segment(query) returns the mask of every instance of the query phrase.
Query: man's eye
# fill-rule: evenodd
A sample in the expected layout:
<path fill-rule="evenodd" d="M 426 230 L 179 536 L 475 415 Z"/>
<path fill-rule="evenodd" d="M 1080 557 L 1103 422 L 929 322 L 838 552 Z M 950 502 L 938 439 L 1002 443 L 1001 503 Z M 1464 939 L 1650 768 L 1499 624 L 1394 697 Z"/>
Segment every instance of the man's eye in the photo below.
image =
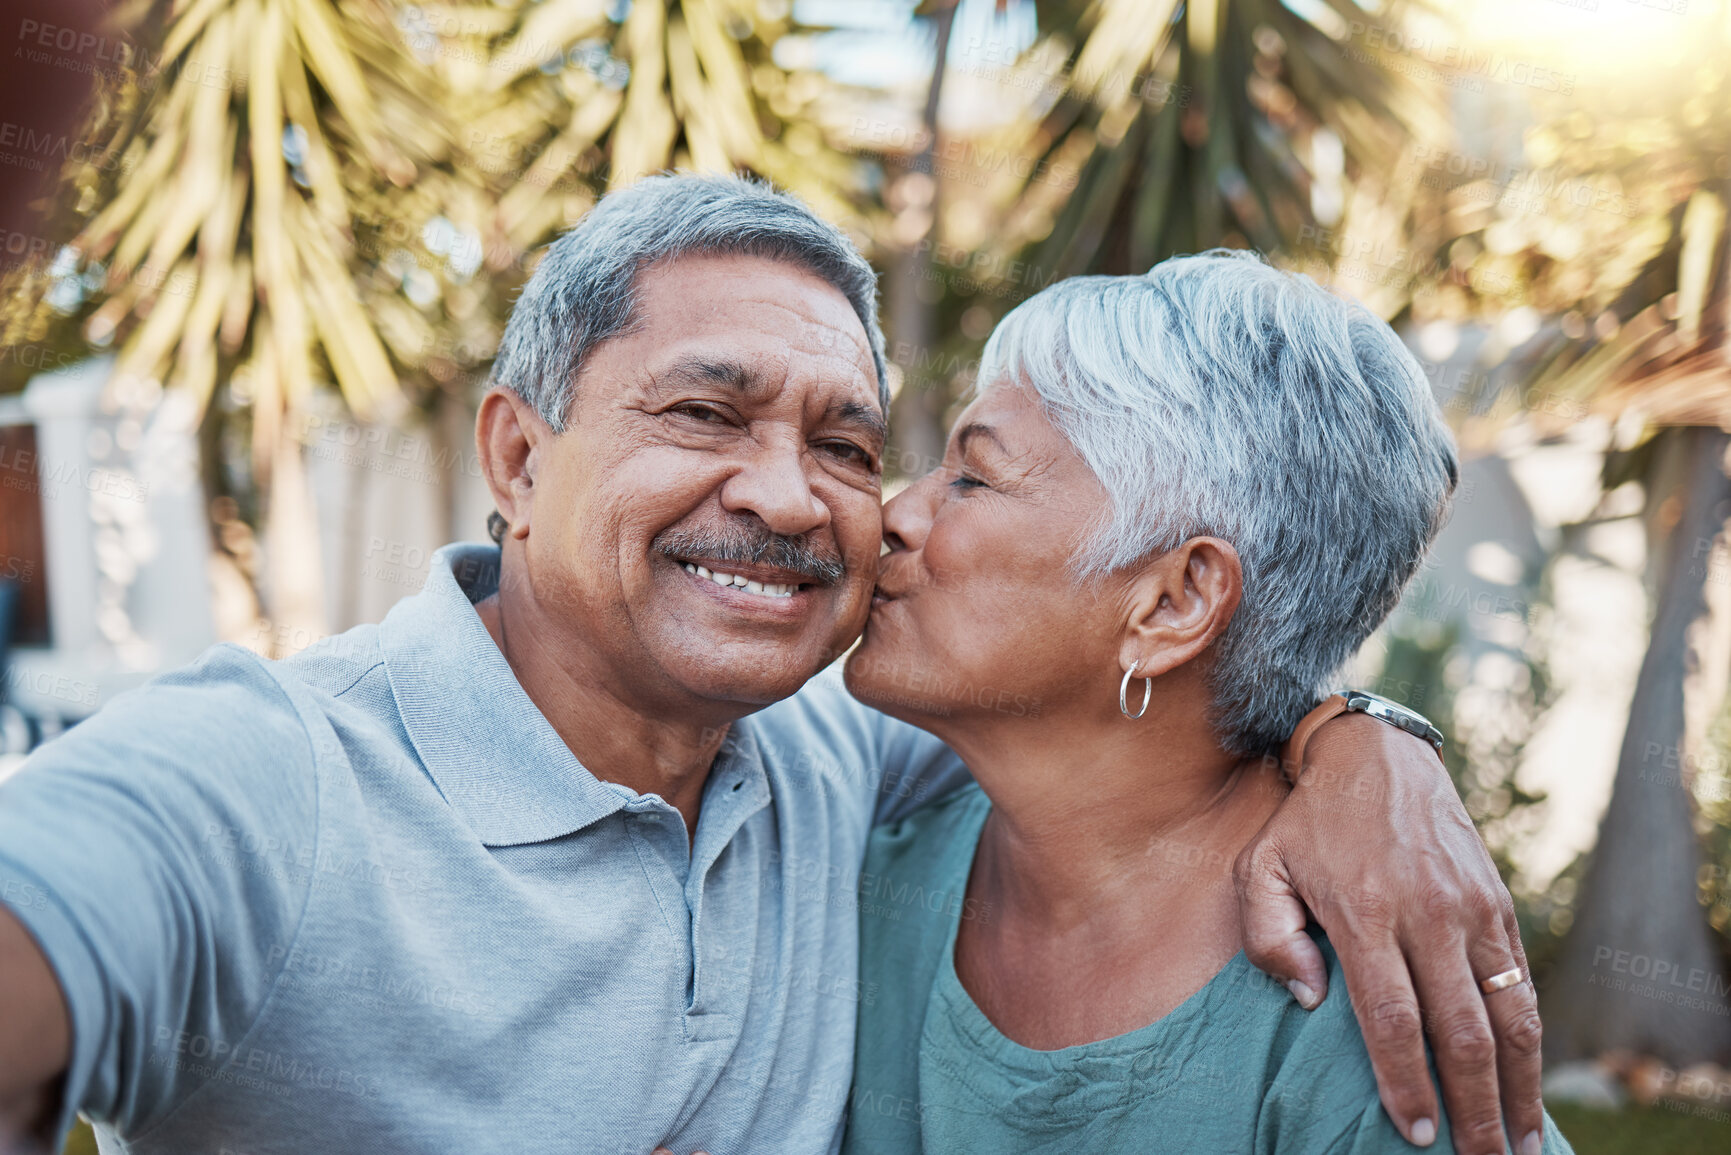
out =
<path fill-rule="evenodd" d="M 843 460 L 856 464 L 870 466 L 872 461 L 870 453 L 863 448 L 853 443 L 844 441 L 821 442 L 821 447 Z"/>
<path fill-rule="evenodd" d="M 683 403 L 674 407 L 669 411 L 685 416 L 689 416 L 701 421 L 712 423 L 724 422 L 727 416 L 720 410 L 714 407 L 699 403 Z"/>

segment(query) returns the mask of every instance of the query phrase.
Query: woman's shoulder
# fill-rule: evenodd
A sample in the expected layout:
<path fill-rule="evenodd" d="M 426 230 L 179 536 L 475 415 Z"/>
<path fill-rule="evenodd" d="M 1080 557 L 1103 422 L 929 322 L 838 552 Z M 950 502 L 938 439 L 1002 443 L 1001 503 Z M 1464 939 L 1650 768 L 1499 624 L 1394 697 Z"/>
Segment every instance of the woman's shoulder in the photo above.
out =
<path fill-rule="evenodd" d="M 980 917 L 966 891 L 975 849 L 990 803 L 976 785 L 969 784 L 897 821 L 880 825 L 873 830 L 857 888 L 862 942 L 862 972 L 891 963 L 906 967 L 916 958 L 928 962 L 940 957 L 958 918 Z"/>
<path fill-rule="evenodd" d="M 873 828 L 867 856 L 868 865 L 895 863 L 909 867 L 921 864 L 954 868 L 958 863 L 971 865 L 978 833 L 992 804 L 977 784 L 971 782 L 895 820 Z"/>
<path fill-rule="evenodd" d="M 1289 996 L 1280 1003 L 1272 1060 L 1265 1085 L 1260 1131 L 1273 1140 L 1264 1148 L 1270 1152 L 1330 1151 L 1342 1134 L 1360 1132 L 1380 1108 L 1378 1087 L 1339 960 L 1324 934 L 1313 926 L 1310 931 L 1325 960 L 1328 987 L 1325 999 L 1309 1012 Z"/>

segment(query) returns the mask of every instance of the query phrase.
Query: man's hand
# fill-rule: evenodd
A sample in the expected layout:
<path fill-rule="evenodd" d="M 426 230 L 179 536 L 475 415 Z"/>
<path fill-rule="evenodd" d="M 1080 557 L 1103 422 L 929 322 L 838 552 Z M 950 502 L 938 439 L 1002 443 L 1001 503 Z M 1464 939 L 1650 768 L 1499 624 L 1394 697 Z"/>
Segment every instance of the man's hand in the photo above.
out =
<path fill-rule="evenodd" d="M 1542 1130 L 1539 1017 L 1530 981 L 1484 996 L 1477 982 L 1526 964 L 1512 902 L 1436 754 L 1423 740 L 1361 714 L 1346 714 L 1323 725 L 1307 745 L 1299 785 L 1237 859 L 1236 874 L 1247 955 L 1259 968 L 1286 983 L 1302 1004 L 1314 1008 L 1326 994 L 1326 971 L 1316 944 L 1305 934 L 1306 906 L 1327 933 L 1341 963 L 1387 1111 L 1409 1141 L 1424 1147 L 1436 1137 L 1437 1108 L 1422 1043 L 1425 1032 L 1431 1039 L 1458 1155 L 1504 1152 L 1504 1115 L 1517 1155 L 1538 1155 Z"/>

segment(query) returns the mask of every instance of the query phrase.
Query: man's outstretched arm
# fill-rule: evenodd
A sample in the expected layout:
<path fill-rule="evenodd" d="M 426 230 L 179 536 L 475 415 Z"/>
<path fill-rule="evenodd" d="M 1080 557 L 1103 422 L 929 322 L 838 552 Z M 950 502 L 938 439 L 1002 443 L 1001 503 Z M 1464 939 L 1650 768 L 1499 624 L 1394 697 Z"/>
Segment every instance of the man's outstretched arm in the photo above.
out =
<path fill-rule="evenodd" d="M 1316 944 L 1305 934 L 1306 908 L 1327 933 L 1342 965 L 1387 1111 L 1405 1136 L 1421 1147 L 1435 1140 L 1437 1107 L 1424 1051 L 1424 1035 L 1430 1035 L 1457 1155 L 1504 1152 L 1504 1119 L 1516 1155 L 1536 1155 L 1543 1126 L 1540 1090 L 1540 1025 L 1530 981 L 1485 996 L 1478 982 L 1526 964 L 1512 903 L 1437 754 L 1424 740 L 1358 713 L 1327 721 L 1309 741 L 1293 793 L 1240 855 L 1236 872 L 1247 956 L 1259 967 L 1287 984 L 1303 1004 L 1313 1006 L 1326 995 L 1326 971 Z"/>
<path fill-rule="evenodd" d="M 313 876 L 243 848 L 313 846 L 317 811 L 314 751 L 305 725 L 258 658 L 220 647 L 195 664 L 117 698 L 92 717 L 42 747 L 0 785 L 0 1137 L 0 1152 L 57 1150 L 77 1111 L 125 1136 L 146 1129 L 211 1075 L 205 1068 L 177 1063 L 163 1031 L 232 1041 L 245 1035 L 282 965 L 270 944 L 292 942 Z"/>
<path fill-rule="evenodd" d="M 60 986 L 45 956 L 21 923 L 4 906 L 0 906 L 0 1155 L 51 1150 L 55 1125 L 60 1112 L 57 1087 L 70 1059 L 71 1025 Z"/>

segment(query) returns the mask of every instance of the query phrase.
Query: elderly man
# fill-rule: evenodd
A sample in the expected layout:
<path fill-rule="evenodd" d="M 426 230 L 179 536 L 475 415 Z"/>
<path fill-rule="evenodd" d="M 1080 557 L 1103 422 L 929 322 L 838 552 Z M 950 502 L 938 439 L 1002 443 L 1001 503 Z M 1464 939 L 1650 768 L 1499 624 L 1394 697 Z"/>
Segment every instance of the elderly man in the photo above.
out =
<path fill-rule="evenodd" d="M 647 1152 L 659 1143 L 722 1155 L 833 1151 L 847 1104 L 858 984 L 854 889 L 869 828 L 963 782 L 959 761 L 936 741 L 853 702 L 823 669 L 855 639 L 867 616 L 880 548 L 880 469 L 886 396 L 872 273 L 844 237 L 790 198 L 739 180 L 654 178 L 610 197 L 549 251 L 514 311 L 476 430 L 503 547 L 447 546 L 424 588 L 385 617 L 279 663 L 227 645 L 121 699 L 42 751 L 0 790 L 0 1104 L 24 1133 L 56 1137 L 83 1111 L 113 1152 Z M 1433 753 L 1420 741 L 1366 716 L 1330 721 L 1309 743 L 1304 783 L 1241 859 L 1246 936 L 1253 957 L 1314 1006 L 1326 981 L 1300 898 L 1332 934 L 1361 1011 L 1392 1117 L 1420 1143 L 1435 1134 L 1418 1007 L 1431 1016 L 1459 1149 L 1502 1150 L 1497 1074 L 1515 1135 L 1538 1121 L 1536 1025 L 1528 989 L 1489 1012 L 1472 981 L 1468 952 L 1520 956 L 1504 895 Z M 1373 805 L 1346 815 L 1341 790 Z M 909 693 L 935 692 L 911 669 Z"/>

